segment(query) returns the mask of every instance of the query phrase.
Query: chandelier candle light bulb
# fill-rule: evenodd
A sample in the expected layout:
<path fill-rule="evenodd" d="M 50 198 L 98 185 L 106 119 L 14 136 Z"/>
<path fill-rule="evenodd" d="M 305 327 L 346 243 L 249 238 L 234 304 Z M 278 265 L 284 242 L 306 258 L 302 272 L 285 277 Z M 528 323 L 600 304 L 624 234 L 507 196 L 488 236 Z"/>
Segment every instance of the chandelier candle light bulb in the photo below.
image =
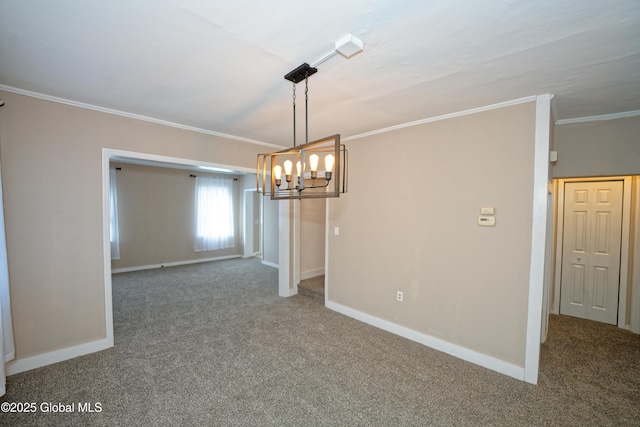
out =
<path fill-rule="evenodd" d="M 289 182 L 291 181 L 292 169 L 293 165 L 292 161 L 288 160 L 287 159 L 284 163 L 284 165 L 286 181 Z"/>
<path fill-rule="evenodd" d="M 333 169 L 335 161 L 335 157 L 331 154 L 329 154 L 325 156 L 325 178 L 327 181 L 331 180 L 332 174 Z"/>
<path fill-rule="evenodd" d="M 318 155 L 314 153 L 309 156 L 309 160 L 311 172 L 311 179 L 316 179 L 317 175 L 318 165 L 319 161 L 319 157 Z"/>
<path fill-rule="evenodd" d="M 296 167 L 298 179 L 299 188 L 304 188 L 304 173 L 306 168 L 306 164 L 299 161 L 296 163 Z"/>
<path fill-rule="evenodd" d="M 279 187 L 281 184 L 282 167 L 279 165 L 275 165 L 273 169 L 273 172 L 275 176 L 276 185 Z"/>

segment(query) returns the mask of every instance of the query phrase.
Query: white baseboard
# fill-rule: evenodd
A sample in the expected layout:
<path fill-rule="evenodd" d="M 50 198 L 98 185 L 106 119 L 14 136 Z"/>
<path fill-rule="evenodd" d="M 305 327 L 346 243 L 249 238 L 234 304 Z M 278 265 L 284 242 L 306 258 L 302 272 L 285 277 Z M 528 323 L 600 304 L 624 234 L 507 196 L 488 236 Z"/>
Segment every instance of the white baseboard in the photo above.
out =
<path fill-rule="evenodd" d="M 298 294 L 298 289 L 297 285 L 292 288 L 289 288 L 285 295 L 279 295 L 285 297 L 289 297 L 294 296 Z"/>
<path fill-rule="evenodd" d="M 324 267 L 316 269 L 305 271 L 300 273 L 300 280 L 304 280 L 319 276 L 321 276 L 325 274 L 325 269 Z"/>
<path fill-rule="evenodd" d="M 242 255 L 242 258 L 247 259 L 247 258 L 256 257 L 260 258 L 261 257 L 261 253 L 259 252 L 254 252 L 253 254 L 247 255 Z"/>
<path fill-rule="evenodd" d="M 400 336 L 475 364 L 512 377 L 524 381 L 524 367 L 520 367 L 511 363 L 489 356 L 474 351 L 429 335 L 424 334 L 399 325 L 339 304 L 331 301 L 325 301 L 325 307 L 373 326 Z"/>
<path fill-rule="evenodd" d="M 236 258 L 242 258 L 242 255 L 230 255 L 226 256 L 223 256 L 183 261 L 173 262 L 169 262 L 161 264 L 157 264 L 141 266 L 130 267 L 117 269 L 112 269 L 112 274 L 144 270 L 161 268 L 165 267 L 169 267 L 192 264 L 198 263 L 215 261 Z"/>
<path fill-rule="evenodd" d="M 6 364 L 7 375 L 12 375 L 38 368 L 96 352 L 104 350 L 113 346 L 113 344 L 107 338 L 51 352 L 12 361 Z"/>
<path fill-rule="evenodd" d="M 278 269 L 279 269 L 279 265 L 268 261 L 262 260 L 262 264 L 265 265 Z"/>

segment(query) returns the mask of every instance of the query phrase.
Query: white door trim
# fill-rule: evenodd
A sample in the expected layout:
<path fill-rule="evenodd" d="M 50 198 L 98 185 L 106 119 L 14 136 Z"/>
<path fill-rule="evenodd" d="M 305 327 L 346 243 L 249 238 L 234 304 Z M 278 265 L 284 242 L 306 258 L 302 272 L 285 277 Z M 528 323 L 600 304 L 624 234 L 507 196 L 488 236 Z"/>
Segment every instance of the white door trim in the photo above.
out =
<path fill-rule="evenodd" d="M 259 244 L 261 239 L 260 235 L 256 236 L 254 232 L 254 227 L 256 218 L 253 216 L 254 204 L 254 194 L 258 191 L 254 188 L 243 189 L 243 206 L 242 211 L 243 233 L 243 258 L 249 258 L 257 255 L 256 251 L 254 251 L 255 239 L 259 239 Z M 248 213 L 250 208 L 252 212 L 250 216 Z M 260 252 L 262 255 L 262 248 L 260 244 Z M 262 222 L 262 215 L 259 220 Z M 262 229 L 262 224 L 259 228 Z"/>
<path fill-rule="evenodd" d="M 640 176 L 631 177 L 632 182 L 635 182 L 635 187 L 632 191 L 635 202 L 635 219 L 632 219 L 634 226 L 632 227 L 635 231 L 634 235 L 629 237 L 631 238 L 630 247 L 633 247 L 634 259 L 632 263 L 633 270 L 632 274 L 631 293 L 632 300 L 630 306 L 632 309 L 630 314 L 630 328 L 633 333 L 640 334 Z"/>
<path fill-rule="evenodd" d="M 550 138 L 553 130 L 551 106 L 552 94 L 537 96 L 536 101 L 534 147 L 533 191 L 531 245 L 531 254 L 529 279 L 528 305 L 525 350 L 524 373 L 524 381 L 533 384 L 537 384 L 539 371 L 542 324 L 542 309 L 544 289 L 545 258 L 547 227 L 551 226 L 547 221 L 548 180 L 550 175 L 549 164 Z"/>
<path fill-rule="evenodd" d="M 112 292 L 112 281 L 110 233 L 110 200 L 109 196 L 110 192 L 110 186 L 109 165 L 112 157 L 149 161 L 190 166 L 222 167 L 242 172 L 255 173 L 255 170 L 244 167 L 206 162 L 195 160 L 180 158 L 137 152 L 106 148 L 102 148 L 102 195 L 103 239 L 103 255 L 105 318 L 105 348 L 114 347 Z M 73 354 L 67 358 L 75 357 L 83 355 L 83 353 Z"/>
<path fill-rule="evenodd" d="M 278 202 L 279 204 L 279 283 L 278 281 L 279 296 L 286 297 L 297 295 L 300 278 L 300 264 L 299 260 L 300 256 L 300 200 L 282 200 Z"/>
<path fill-rule="evenodd" d="M 556 244 L 556 258 L 555 263 L 556 267 L 554 282 L 554 293 L 553 306 L 551 311 L 555 314 L 559 314 L 559 310 L 563 243 L 562 239 L 564 230 L 563 217 L 564 219 L 564 205 L 565 197 L 564 184 L 568 182 L 620 181 L 623 181 L 622 233 L 620 260 L 620 279 L 618 313 L 618 321 L 617 326 L 625 329 L 629 329 L 629 325 L 626 320 L 627 316 L 628 271 L 629 267 L 630 233 L 630 220 L 631 208 L 630 204 L 631 196 L 631 176 L 618 176 L 616 177 L 574 178 L 558 179 L 558 197 L 556 223 L 557 221 Z"/>

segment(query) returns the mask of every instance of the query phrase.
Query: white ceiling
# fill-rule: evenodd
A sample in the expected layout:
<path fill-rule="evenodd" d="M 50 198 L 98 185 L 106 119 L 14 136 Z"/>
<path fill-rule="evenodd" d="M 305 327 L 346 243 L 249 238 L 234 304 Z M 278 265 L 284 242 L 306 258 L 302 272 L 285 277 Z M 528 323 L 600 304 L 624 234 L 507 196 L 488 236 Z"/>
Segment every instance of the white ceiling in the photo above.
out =
<path fill-rule="evenodd" d="M 543 93 L 554 93 L 558 120 L 640 110 L 640 0 L 417 0 L 326 0 L 295 2 L 280 0 L 60 0 L 0 0 L 0 87 L 17 89 L 278 145 L 292 146 L 291 84 L 282 76 L 304 62 L 313 63 L 333 49 L 334 42 L 350 32 L 364 41 L 364 51 L 348 59 L 338 55 L 318 66 L 319 72 L 309 79 L 309 140 L 336 133 L 346 137 L 394 125 Z M 297 85 L 298 129 L 303 129 L 304 85 Z"/>

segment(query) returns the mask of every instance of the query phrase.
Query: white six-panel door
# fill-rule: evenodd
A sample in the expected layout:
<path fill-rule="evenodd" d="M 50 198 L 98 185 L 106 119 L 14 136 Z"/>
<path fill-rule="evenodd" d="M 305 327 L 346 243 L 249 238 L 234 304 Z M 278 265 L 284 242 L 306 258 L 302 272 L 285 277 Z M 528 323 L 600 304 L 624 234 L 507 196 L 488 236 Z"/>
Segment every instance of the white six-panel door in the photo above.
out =
<path fill-rule="evenodd" d="M 564 227 L 560 306 L 560 313 L 573 316 L 611 324 L 617 323 L 622 219 L 623 181 L 603 181 L 601 182 L 583 182 L 565 183 Z"/>

